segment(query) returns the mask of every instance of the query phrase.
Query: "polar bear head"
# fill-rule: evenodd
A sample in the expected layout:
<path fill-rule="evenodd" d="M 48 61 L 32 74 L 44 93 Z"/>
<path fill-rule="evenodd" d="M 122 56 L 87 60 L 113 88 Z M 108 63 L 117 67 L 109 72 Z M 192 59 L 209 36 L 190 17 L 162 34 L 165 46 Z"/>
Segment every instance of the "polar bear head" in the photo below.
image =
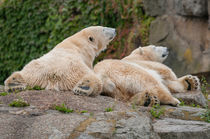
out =
<path fill-rule="evenodd" d="M 93 50 L 97 56 L 102 50 L 106 49 L 107 45 L 113 40 L 116 35 L 116 30 L 113 28 L 106 27 L 100 26 L 90 26 L 71 36 L 70 40 L 79 47 L 86 50 Z"/>
<path fill-rule="evenodd" d="M 167 48 L 167 47 L 158 46 L 152 45 L 151 45 L 144 47 L 140 47 L 134 50 L 134 51 L 127 57 L 134 58 L 137 60 L 148 60 L 153 61 L 160 62 L 162 63 L 167 57 L 169 53 L 168 49 Z"/>

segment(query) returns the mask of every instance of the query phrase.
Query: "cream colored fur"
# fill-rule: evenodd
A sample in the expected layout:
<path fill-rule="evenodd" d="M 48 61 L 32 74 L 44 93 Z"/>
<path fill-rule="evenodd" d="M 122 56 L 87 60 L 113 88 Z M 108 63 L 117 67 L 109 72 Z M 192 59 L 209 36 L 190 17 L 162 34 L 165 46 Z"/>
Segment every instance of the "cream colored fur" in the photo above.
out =
<path fill-rule="evenodd" d="M 24 88 L 27 86 L 35 87 L 33 86 L 39 86 L 48 90 L 50 89 L 55 90 L 73 90 L 73 89 L 79 81 L 84 80 L 84 81 L 88 79 L 91 86 L 93 88 L 95 88 L 87 93 L 94 95 L 102 90 L 102 84 L 100 79 L 94 73 L 92 69 L 92 64 L 95 58 L 102 50 L 106 49 L 106 47 L 109 43 L 115 36 L 115 29 L 105 27 L 97 26 L 93 26 L 84 29 L 70 37 L 64 40 L 60 43 L 53 49 L 49 52 L 43 56 L 37 59 L 33 60 L 24 67 L 21 71 L 15 72 L 5 81 L 5 89 L 8 89 L 12 87 L 20 87 Z"/>
<path fill-rule="evenodd" d="M 166 104 L 170 104 L 176 106 L 180 103 L 178 100 L 171 95 L 170 91 L 179 92 L 186 91 L 188 87 L 188 83 L 184 80 L 188 79 L 190 84 L 192 84 L 192 90 L 197 88 L 193 88 L 193 84 L 197 81 L 199 85 L 198 77 L 189 76 L 183 77 L 178 79 L 172 70 L 166 66 L 160 63 L 164 61 L 168 54 L 167 48 L 163 47 L 156 47 L 151 45 L 146 47 L 141 48 L 141 47 L 133 51 L 130 55 L 126 57 L 121 60 L 105 60 L 99 63 L 94 67 L 94 71 L 100 76 L 103 82 L 103 92 L 107 95 L 114 97 L 118 99 L 128 101 L 128 100 L 140 105 L 147 105 L 151 106 L 158 103 Z M 196 78 L 196 79 L 191 82 L 191 79 L 193 79 Z"/>

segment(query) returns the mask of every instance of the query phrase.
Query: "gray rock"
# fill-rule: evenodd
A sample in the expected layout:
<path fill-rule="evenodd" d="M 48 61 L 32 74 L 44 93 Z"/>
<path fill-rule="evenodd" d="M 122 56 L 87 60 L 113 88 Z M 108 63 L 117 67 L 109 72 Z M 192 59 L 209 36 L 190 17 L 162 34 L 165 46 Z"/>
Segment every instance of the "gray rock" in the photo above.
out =
<path fill-rule="evenodd" d="M 81 120 L 82 122 L 86 118 L 80 115 L 70 114 L 71 115 L 66 114 L 56 113 L 47 114 L 40 116 L 35 116 L 25 115 L 27 116 L 5 113 L 0 113 L 0 133 L 1 139 L 9 139 L 7 138 L 14 139 L 27 139 L 31 138 L 36 139 L 42 138 L 59 139 L 63 139 L 67 138 L 74 129 L 76 127 L 80 124 Z"/>
<path fill-rule="evenodd" d="M 163 117 L 165 117 L 177 119 L 188 120 L 203 121 L 203 118 L 202 120 L 201 115 L 207 110 L 200 108 L 186 106 L 172 107 L 168 106 L 164 106 L 164 112 Z"/>
<path fill-rule="evenodd" d="M 21 108 L 14 108 L 10 107 L 6 104 L 0 104 L 0 139 L 26 139 L 31 138 L 36 139 L 40 138 L 59 139 L 71 138 L 80 139 L 135 139 L 139 138 L 146 139 L 159 139 L 159 133 L 162 138 L 162 133 L 158 131 L 158 134 L 154 131 L 152 123 L 153 122 L 150 116 L 149 107 L 141 107 L 141 111 L 137 111 L 138 109 L 133 110 L 130 105 L 126 105 L 126 104 L 104 96 L 100 96 L 91 98 L 73 95 L 71 92 L 37 91 L 19 92 L 18 96 L 28 101 L 32 106 Z M 163 118 L 167 117 L 190 120 L 200 120 L 200 114 L 205 110 L 200 108 L 182 107 L 165 107 L 165 111 L 162 116 Z M 67 115 L 51 109 L 50 105 L 55 104 L 52 98 L 56 97 L 58 102 L 60 101 L 64 101 L 67 96 L 70 97 L 68 101 L 65 101 L 66 106 L 74 108 L 75 112 Z M 7 103 L 14 98 L 16 94 L 11 94 L 0 98 L 1 101 Z M 202 128 L 199 128 L 199 132 L 205 133 L 200 137 L 207 137 L 206 129 Z M 104 112 L 104 109 L 109 106 L 113 106 L 113 112 Z M 86 110 L 89 106 L 87 114 L 81 114 L 80 110 Z M 175 131 L 175 133 L 168 133 L 171 135 L 179 136 L 179 131 Z M 183 134 L 191 134 L 191 131 L 187 131 Z M 41 97 L 47 95 L 48 99 Z M 198 131 L 192 130 L 193 134 Z M 40 107 L 40 101 L 43 106 L 44 107 Z M 168 125 L 168 129 L 172 126 Z M 84 105 L 84 106 L 77 105 L 79 104 Z M 179 122 L 177 126 L 180 126 Z M 34 102 L 36 100 L 39 102 Z"/>
<path fill-rule="evenodd" d="M 195 16 L 200 17 L 208 15 L 207 8 L 207 0 L 175 0 L 175 7 L 177 14 L 179 14 L 185 16 Z"/>
<path fill-rule="evenodd" d="M 0 85 L 0 92 L 4 92 L 4 86 L 2 85 Z"/>
<path fill-rule="evenodd" d="M 203 107 L 205 107 L 209 104 L 207 104 L 207 100 L 206 99 L 202 93 L 203 92 L 197 91 L 198 92 L 194 91 L 190 91 L 192 92 L 179 93 L 175 94 L 172 95 L 175 96 L 177 98 L 178 98 L 184 101 L 185 103 L 185 104 L 189 105 L 196 104 L 194 105 L 199 105 Z"/>
<path fill-rule="evenodd" d="M 127 119 L 122 119 L 116 122 L 116 128 L 114 136 L 114 138 L 121 139 L 148 139 L 152 138 L 157 139 L 160 137 L 155 133 L 150 131 L 152 131 L 151 121 L 148 117 L 144 116 L 139 116 L 139 115 L 135 113 L 131 113 L 129 114 L 133 116 Z"/>
<path fill-rule="evenodd" d="M 197 121 L 189 121 L 176 119 L 166 118 L 162 120 L 158 120 L 153 124 L 155 132 L 156 132 L 160 135 L 161 139 L 206 139 L 210 138 L 210 124 L 208 123 Z"/>
<path fill-rule="evenodd" d="M 166 3 L 167 5 L 166 1 L 168 0 L 154 0 L 156 1 L 152 0 L 143 0 L 145 10 L 148 15 L 152 16 L 156 16 L 163 15 L 165 12 L 167 6 Z"/>

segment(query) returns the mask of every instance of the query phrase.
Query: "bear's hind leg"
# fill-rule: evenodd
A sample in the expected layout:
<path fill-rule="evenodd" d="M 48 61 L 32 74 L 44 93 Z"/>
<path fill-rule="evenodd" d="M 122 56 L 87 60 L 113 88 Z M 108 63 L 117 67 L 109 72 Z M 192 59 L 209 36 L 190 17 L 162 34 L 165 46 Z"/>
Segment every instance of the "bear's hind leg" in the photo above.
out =
<path fill-rule="evenodd" d="M 154 105 L 160 104 L 160 102 L 157 96 L 157 95 L 150 93 L 149 94 L 146 90 L 145 92 L 142 92 L 135 95 L 130 99 L 131 103 L 137 105 L 144 106 L 148 106 L 150 107 Z"/>
<path fill-rule="evenodd" d="M 186 91 L 195 91 L 200 89 L 200 82 L 197 76 L 187 75 L 185 76 L 184 76 L 178 79 L 180 83 L 181 82 L 184 86 Z"/>
<path fill-rule="evenodd" d="M 23 78 L 19 72 L 14 72 L 13 74 L 6 79 L 4 83 L 5 85 L 5 91 L 10 92 L 20 91 L 25 89 L 27 85 Z"/>
<path fill-rule="evenodd" d="M 165 104 L 174 106 L 178 106 L 180 103 L 180 101 L 176 98 L 172 96 L 170 92 L 165 88 L 167 87 L 160 87 L 157 91 L 157 96 L 159 99 L 161 104 Z"/>
<path fill-rule="evenodd" d="M 76 85 L 73 89 L 74 94 L 78 95 L 91 96 L 96 96 L 100 94 L 102 90 L 102 81 L 94 74 L 87 74 L 89 75 L 85 75 Z"/>

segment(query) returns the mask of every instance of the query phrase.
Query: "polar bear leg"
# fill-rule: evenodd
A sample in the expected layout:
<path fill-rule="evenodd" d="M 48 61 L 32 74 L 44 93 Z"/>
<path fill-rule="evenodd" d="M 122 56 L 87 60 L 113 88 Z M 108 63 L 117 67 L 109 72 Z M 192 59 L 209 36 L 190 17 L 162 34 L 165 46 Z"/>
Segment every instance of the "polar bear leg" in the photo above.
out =
<path fill-rule="evenodd" d="M 170 92 L 166 89 L 162 88 L 160 88 L 157 93 L 157 96 L 160 101 L 161 104 L 165 104 L 174 106 L 178 106 L 180 103 L 180 101 L 176 98 L 172 96 Z"/>
<path fill-rule="evenodd" d="M 178 106 L 180 103 L 180 101 L 172 96 L 169 92 L 165 91 L 157 92 L 159 93 L 144 91 L 146 92 L 142 92 L 135 95 L 130 99 L 131 103 L 142 106 L 147 106 L 152 107 L 150 106 L 156 105 L 161 103 L 162 104 L 168 104 L 174 106 Z"/>
<path fill-rule="evenodd" d="M 156 95 L 151 93 L 149 93 L 146 91 L 144 92 L 138 93 L 131 98 L 130 101 L 132 104 L 143 106 L 148 106 L 150 107 L 154 105 L 160 104 L 160 102 Z"/>
<path fill-rule="evenodd" d="M 73 89 L 74 94 L 78 95 L 91 96 L 96 96 L 100 94 L 102 90 L 102 82 L 99 77 L 98 77 L 94 74 L 88 74 L 84 76 L 76 85 Z"/>
<path fill-rule="evenodd" d="M 5 83 L 5 91 L 10 92 L 20 91 L 25 89 L 27 85 L 25 81 L 20 73 L 21 72 L 14 72 L 13 74 L 6 79 L 4 83 Z"/>
<path fill-rule="evenodd" d="M 168 81 L 166 82 L 167 86 L 173 94 L 174 93 L 179 93 L 189 91 L 195 91 L 200 89 L 200 82 L 198 78 L 198 77 L 190 75 L 188 75 L 181 77 L 174 81 Z"/>

